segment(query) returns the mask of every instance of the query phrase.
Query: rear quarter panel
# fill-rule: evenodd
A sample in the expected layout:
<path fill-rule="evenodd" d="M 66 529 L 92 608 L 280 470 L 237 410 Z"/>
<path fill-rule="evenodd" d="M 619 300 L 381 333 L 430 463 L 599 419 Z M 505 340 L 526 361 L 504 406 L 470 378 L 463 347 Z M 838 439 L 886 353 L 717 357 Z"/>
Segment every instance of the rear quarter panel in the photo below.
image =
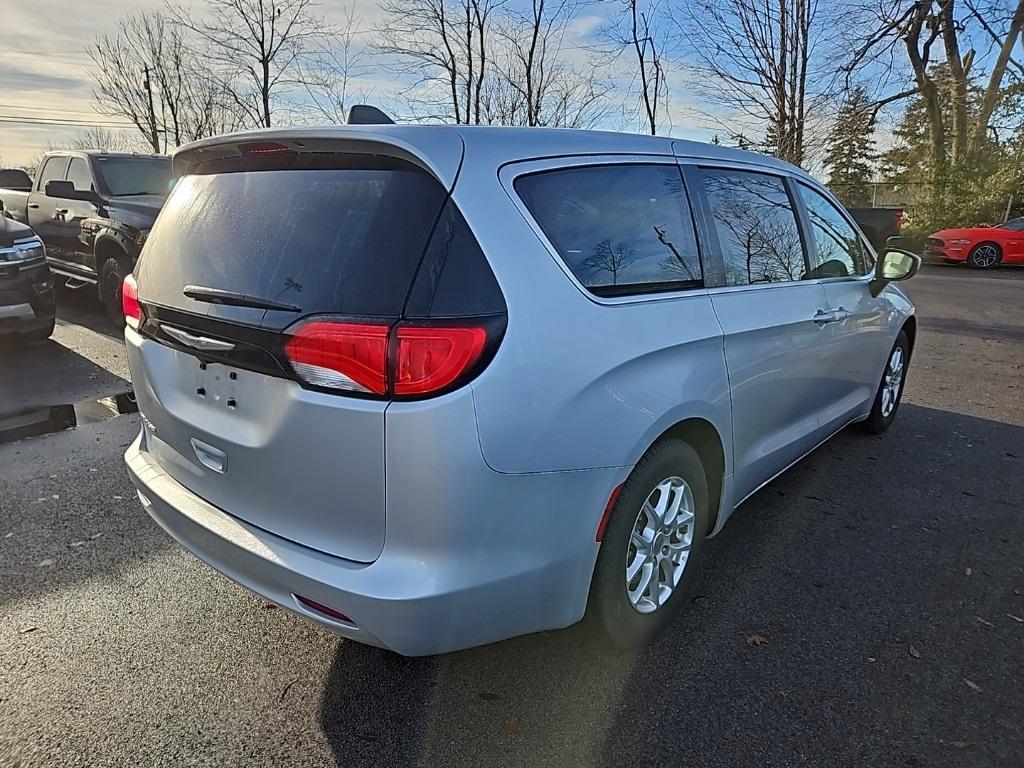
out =
<path fill-rule="evenodd" d="M 541 238 L 487 158 L 467 158 L 453 195 L 481 243 L 505 296 L 508 307 L 508 330 L 494 361 L 473 385 L 480 442 L 486 462 L 498 472 L 521 473 L 631 466 L 661 433 L 685 418 L 705 418 L 718 430 L 729 457 L 730 403 L 721 330 L 707 294 L 703 290 L 635 299 L 598 300 L 575 285 L 562 268 L 560 259 Z"/>

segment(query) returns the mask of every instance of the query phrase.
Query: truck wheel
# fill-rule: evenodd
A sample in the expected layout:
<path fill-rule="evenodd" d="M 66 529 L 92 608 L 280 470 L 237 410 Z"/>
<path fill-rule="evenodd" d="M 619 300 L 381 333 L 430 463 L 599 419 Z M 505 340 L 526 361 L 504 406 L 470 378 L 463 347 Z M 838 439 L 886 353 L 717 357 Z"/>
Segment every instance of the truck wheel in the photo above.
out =
<path fill-rule="evenodd" d="M 111 322 L 120 329 L 125 323 L 122 305 L 121 292 L 124 279 L 132 270 L 126 259 L 110 257 L 104 262 L 100 274 L 100 295 L 107 315 Z"/>

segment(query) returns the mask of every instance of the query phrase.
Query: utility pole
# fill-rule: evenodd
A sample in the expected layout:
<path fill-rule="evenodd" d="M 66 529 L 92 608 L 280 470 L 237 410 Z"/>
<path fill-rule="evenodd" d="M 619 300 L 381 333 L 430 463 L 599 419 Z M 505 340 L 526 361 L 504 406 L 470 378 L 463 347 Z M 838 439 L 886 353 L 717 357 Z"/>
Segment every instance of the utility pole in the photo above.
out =
<path fill-rule="evenodd" d="M 160 148 L 154 109 L 150 75 L 150 69 L 147 65 L 144 69 L 145 74 L 144 85 L 147 93 L 148 101 L 148 109 L 150 133 L 150 141 L 154 152 L 159 154 Z"/>

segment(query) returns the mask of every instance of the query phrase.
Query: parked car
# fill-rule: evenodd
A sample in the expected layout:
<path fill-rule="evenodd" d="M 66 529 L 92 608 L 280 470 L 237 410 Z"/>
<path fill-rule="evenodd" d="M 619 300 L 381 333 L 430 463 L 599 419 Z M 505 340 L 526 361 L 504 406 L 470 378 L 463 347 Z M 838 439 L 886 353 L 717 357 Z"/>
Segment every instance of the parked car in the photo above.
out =
<path fill-rule="evenodd" d="M 33 184 L 28 188 L 0 188 L 0 197 L 11 217 L 28 224 L 39 234 L 46 246 L 49 264 L 54 272 L 70 279 L 73 286 L 94 285 L 112 320 L 122 325 L 120 290 L 124 277 L 131 272 L 142 246 L 171 186 L 170 160 L 167 156 L 83 151 L 61 151 L 46 153 L 40 161 Z"/>
<path fill-rule="evenodd" d="M 978 269 L 988 269 L 1003 263 L 1024 263 L 1024 216 L 989 227 L 979 227 L 941 230 L 929 236 L 925 241 L 925 256 L 939 258 L 949 263 L 966 263 Z"/>
<path fill-rule="evenodd" d="M 852 421 L 882 433 L 895 417 L 917 330 L 912 303 L 892 282 L 912 276 L 920 258 L 894 249 L 878 259 L 842 206 L 806 172 L 769 157 L 682 140 L 569 130 L 387 125 L 242 133 L 193 143 L 173 155 L 177 184 L 123 290 L 128 357 L 144 426 L 125 457 L 144 508 L 168 533 L 214 568 L 279 604 L 356 640 L 412 655 L 438 653 L 572 624 L 585 617 L 615 644 L 637 645 L 665 626 L 686 602 L 707 537 L 719 532 L 736 505 Z"/>
<path fill-rule="evenodd" d="M 872 208 L 855 208 L 847 210 L 876 250 L 883 250 L 889 245 L 894 243 L 893 238 L 901 238 L 901 229 L 907 219 L 904 209 L 899 207 L 876 207 Z"/>
<path fill-rule="evenodd" d="M 0 168 L 0 189 L 27 193 L 31 191 L 32 185 L 32 180 L 28 173 L 22 169 L 18 168 Z M 12 216 L 8 213 L 8 218 L 13 218 Z"/>
<path fill-rule="evenodd" d="M 5 216 L 2 203 L 0 203 L 0 335 L 7 336 L 13 335 L 30 342 L 44 341 L 52 334 L 55 322 L 55 301 L 53 280 L 45 258 L 45 248 L 39 237 L 28 227 Z"/>

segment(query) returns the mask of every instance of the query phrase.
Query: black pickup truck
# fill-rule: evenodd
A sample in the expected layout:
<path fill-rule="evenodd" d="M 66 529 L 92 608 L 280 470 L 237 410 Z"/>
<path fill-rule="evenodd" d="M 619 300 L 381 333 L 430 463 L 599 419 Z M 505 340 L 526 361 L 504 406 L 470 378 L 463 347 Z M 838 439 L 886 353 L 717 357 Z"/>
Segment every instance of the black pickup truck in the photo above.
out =
<path fill-rule="evenodd" d="M 152 225 L 164 202 L 172 184 L 170 159 L 166 156 L 88 151 L 59 151 L 45 154 L 40 161 L 31 189 L 0 188 L 0 197 L 7 216 L 32 227 L 45 243 L 47 259 L 52 271 L 68 279 L 69 284 L 79 286 L 93 284 L 112 321 L 123 324 L 120 293 L 122 280 L 131 271 Z"/>
<path fill-rule="evenodd" d="M 877 207 L 873 208 L 847 209 L 878 253 L 883 250 L 890 239 L 901 237 L 901 229 L 907 218 L 904 209 L 899 207 Z"/>

